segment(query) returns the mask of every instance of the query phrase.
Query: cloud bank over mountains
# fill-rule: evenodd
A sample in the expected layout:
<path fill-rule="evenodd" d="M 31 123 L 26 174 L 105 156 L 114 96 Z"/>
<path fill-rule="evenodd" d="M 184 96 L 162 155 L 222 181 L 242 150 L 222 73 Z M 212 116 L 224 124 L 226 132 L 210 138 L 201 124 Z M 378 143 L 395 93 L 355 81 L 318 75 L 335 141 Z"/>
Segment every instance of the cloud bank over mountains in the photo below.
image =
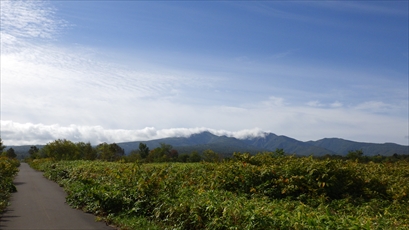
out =
<path fill-rule="evenodd" d="M 81 126 L 73 125 L 62 127 L 59 125 L 53 125 L 33 124 L 29 123 L 25 124 L 16 123 L 11 121 L 2 121 L 1 128 L 3 136 L 3 141 L 9 145 L 27 145 L 44 144 L 59 139 L 67 139 L 76 142 L 89 142 L 92 144 L 97 144 L 105 142 L 110 143 L 116 142 L 141 141 L 151 140 L 172 137 L 189 137 L 190 135 L 208 131 L 218 136 L 226 136 L 241 139 L 256 137 L 264 137 L 266 133 L 260 129 L 242 130 L 235 132 L 224 130 L 219 130 L 204 128 L 180 128 L 164 129 L 158 130 L 153 127 L 148 127 L 139 130 L 109 129 L 105 129 L 100 126 Z"/>

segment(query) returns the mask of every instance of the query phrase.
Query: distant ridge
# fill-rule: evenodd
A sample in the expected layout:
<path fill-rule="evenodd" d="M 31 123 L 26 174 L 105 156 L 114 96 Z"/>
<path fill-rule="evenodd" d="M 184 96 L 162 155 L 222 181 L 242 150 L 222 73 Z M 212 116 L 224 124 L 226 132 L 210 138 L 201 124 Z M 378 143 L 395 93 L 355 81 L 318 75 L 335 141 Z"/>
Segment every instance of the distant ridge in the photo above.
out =
<path fill-rule="evenodd" d="M 263 137 L 254 137 L 243 139 L 238 139 L 233 137 L 219 136 L 213 134 L 207 131 L 199 133 L 186 137 L 176 137 L 159 139 L 147 141 L 142 141 L 118 143 L 127 153 L 135 149 L 138 149 L 139 143 L 143 142 L 151 149 L 158 147 L 162 143 L 170 144 L 181 153 L 190 153 L 194 151 L 202 152 L 203 150 L 210 149 L 225 156 L 229 156 L 234 152 L 245 152 L 256 153 L 266 151 L 273 151 L 277 149 L 283 149 L 286 153 L 304 156 L 312 155 L 317 156 L 322 156 L 327 154 L 332 155 L 340 155 L 345 156 L 350 151 L 362 149 L 365 155 L 370 156 L 378 155 L 390 156 L 394 154 L 409 154 L 409 146 L 405 146 L 391 143 L 380 144 L 359 142 L 350 141 L 337 138 L 326 138 L 316 141 L 303 142 L 286 136 L 279 136 L 273 133 L 268 133 Z"/>
<path fill-rule="evenodd" d="M 409 146 L 405 146 L 392 143 L 387 143 L 381 144 L 360 142 L 356 142 L 348 140 L 337 138 L 325 138 L 317 141 L 313 141 L 305 142 L 312 145 L 330 150 L 335 152 L 340 155 L 347 155 L 348 151 L 360 149 L 364 152 L 365 155 L 371 156 L 380 155 L 389 156 L 395 154 L 395 153 L 400 154 L 409 154 Z"/>
<path fill-rule="evenodd" d="M 222 136 L 217 136 L 207 131 L 199 133 L 193 134 L 188 137 L 176 137 L 159 139 L 147 141 L 140 141 L 132 142 L 118 143 L 125 151 L 127 153 L 139 147 L 139 143 L 144 143 L 151 149 L 158 147 L 160 143 L 164 143 L 172 145 L 180 153 L 191 153 L 192 151 L 196 151 L 201 152 L 208 149 L 211 149 L 223 155 L 227 155 L 236 152 L 246 152 L 255 153 L 264 151 L 268 151 L 268 149 L 260 148 L 256 146 L 249 145 L 242 140 L 237 139 L 232 137 Z"/>
<path fill-rule="evenodd" d="M 260 137 L 252 139 L 244 140 L 243 141 L 247 142 L 253 146 L 269 150 L 269 151 L 273 151 L 277 149 L 283 149 L 287 153 L 293 153 L 299 155 L 311 155 L 320 156 L 328 154 L 332 155 L 337 153 L 321 147 L 314 146 L 304 142 L 291 138 L 284 136 L 278 136 L 271 133 L 264 138 Z"/>
<path fill-rule="evenodd" d="M 277 149 L 283 149 L 286 153 L 304 156 L 314 155 L 315 156 L 322 156 L 327 154 L 332 155 L 340 155 L 345 156 L 350 150 L 362 150 L 364 155 L 371 156 L 377 155 L 390 156 L 396 153 L 400 155 L 409 154 L 409 146 L 405 146 L 392 143 L 386 143 L 382 144 L 358 142 L 336 138 L 326 138 L 315 141 L 310 141 L 304 142 L 285 136 L 279 136 L 273 133 L 266 133 L 264 137 L 251 137 L 244 139 L 239 139 L 232 137 L 214 135 L 210 132 L 206 131 L 201 133 L 193 134 L 188 137 L 174 137 L 158 139 L 146 141 L 139 141 L 116 143 L 124 149 L 126 154 L 139 148 L 139 143 L 145 143 L 151 149 L 158 147 L 162 143 L 170 144 L 180 153 L 189 153 L 196 151 L 200 153 L 205 150 L 210 149 L 224 156 L 230 156 L 234 152 L 248 152 L 253 154 L 265 151 L 273 151 Z M 17 154 L 26 154 L 31 146 L 27 145 L 25 146 L 6 146 L 9 148 L 13 148 Z M 41 144 L 36 147 L 42 148 Z"/>

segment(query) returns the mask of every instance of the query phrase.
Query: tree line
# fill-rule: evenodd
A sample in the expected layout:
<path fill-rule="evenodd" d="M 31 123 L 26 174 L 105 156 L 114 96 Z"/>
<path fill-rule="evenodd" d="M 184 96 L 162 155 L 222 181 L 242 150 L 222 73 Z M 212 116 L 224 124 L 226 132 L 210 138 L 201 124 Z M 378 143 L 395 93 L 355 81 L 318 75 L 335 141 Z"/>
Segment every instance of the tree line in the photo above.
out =
<path fill-rule="evenodd" d="M 36 146 L 31 146 L 28 153 L 30 159 L 49 158 L 53 158 L 56 160 L 93 160 L 116 161 L 148 163 L 163 162 L 198 162 L 202 161 L 211 162 L 216 162 L 234 160 L 253 156 L 249 153 L 233 153 L 231 157 L 224 157 L 210 149 L 204 150 L 200 155 L 198 151 L 193 151 L 189 153 L 180 154 L 172 145 L 162 143 L 157 147 L 151 150 L 146 144 L 140 143 L 138 149 L 133 150 L 126 156 L 124 149 L 115 143 L 109 144 L 105 142 L 93 147 L 90 143 L 79 142 L 77 143 L 64 139 L 59 139 L 45 145 L 41 150 Z M 346 156 L 336 155 L 329 155 L 314 157 L 318 159 L 329 159 L 352 160 L 358 161 L 362 163 L 373 162 L 394 162 L 404 160 L 409 161 L 409 154 L 394 154 L 391 156 L 366 156 L 362 150 L 350 150 Z M 5 147 L 0 137 L 0 154 L 9 158 L 16 158 L 16 154 L 13 148 L 4 151 Z M 255 155 L 271 155 L 276 157 L 287 155 L 282 148 L 274 151 L 266 153 L 260 153 Z"/>
<path fill-rule="evenodd" d="M 161 143 L 158 147 L 151 149 L 144 143 L 140 143 L 138 149 L 133 150 L 127 155 L 125 155 L 125 150 L 115 143 L 108 144 L 104 142 L 94 147 L 89 143 L 80 142 L 76 143 L 65 139 L 59 139 L 45 145 L 44 147 L 40 149 L 35 146 L 31 146 L 28 152 L 30 159 L 51 158 L 58 160 L 93 160 L 116 161 L 150 163 L 157 162 L 201 162 L 199 161 L 216 162 L 221 161 L 222 157 L 217 153 L 212 150 L 205 150 L 200 155 L 197 151 L 187 154 L 181 154 L 169 144 Z"/>
<path fill-rule="evenodd" d="M 352 160 L 357 161 L 361 163 L 375 162 L 376 163 L 383 163 L 381 162 L 391 163 L 399 161 L 409 161 L 409 151 L 408 154 L 400 154 L 394 153 L 393 155 L 389 156 L 379 155 L 371 156 L 365 155 L 362 149 L 358 149 L 360 150 L 350 150 L 345 156 L 339 155 L 327 155 L 329 154 L 320 157 L 316 157 L 316 158 L 321 159 L 333 159 L 348 160 Z"/>

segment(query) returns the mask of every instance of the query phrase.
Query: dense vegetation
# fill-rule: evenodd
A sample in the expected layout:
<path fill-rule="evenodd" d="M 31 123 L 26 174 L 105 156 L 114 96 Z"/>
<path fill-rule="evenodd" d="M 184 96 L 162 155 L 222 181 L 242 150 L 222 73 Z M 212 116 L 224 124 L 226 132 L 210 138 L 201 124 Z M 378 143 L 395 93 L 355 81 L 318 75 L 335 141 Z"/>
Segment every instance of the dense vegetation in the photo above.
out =
<path fill-rule="evenodd" d="M 356 160 L 301 158 L 285 156 L 280 151 L 255 155 L 236 153 L 230 160 L 217 163 L 194 163 L 186 164 L 176 163 L 148 164 L 96 161 L 56 161 L 48 158 L 31 160 L 31 166 L 44 172 L 45 176 L 57 182 L 64 187 L 68 194 L 67 201 L 70 205 L 98 215 L 105 220 L 129 229 L 358 229 L 409 229 L 409 162 L 402 160 L 391 163 L 360 162 L 360 152 L 355 152 Z"/>
<path fill-rule="evenodd" d="M 13 183 L 14 176 L 16 175 L 18 171 L 19 161 L 15 159 L 10 158 L 6 156 L 0 156 L 0 213 L 2 213 L 7 206 L 10 193 L 16 191 L 16 189 Z"/>
<path fill-rule="evenodd" d="M 18 171 L 19 161 L 15 159 L 16 155 L 13 149 L 11 148 L 6 151 L 2 151 L 7 147 L 3 143 L 0 137 L 0 213 L 2 213 L 7 206 L 9 197 L 11 192 L 15 192 L 16 188 L 13 183 L 13 179 L 15 175 L 16 175 Z"/>

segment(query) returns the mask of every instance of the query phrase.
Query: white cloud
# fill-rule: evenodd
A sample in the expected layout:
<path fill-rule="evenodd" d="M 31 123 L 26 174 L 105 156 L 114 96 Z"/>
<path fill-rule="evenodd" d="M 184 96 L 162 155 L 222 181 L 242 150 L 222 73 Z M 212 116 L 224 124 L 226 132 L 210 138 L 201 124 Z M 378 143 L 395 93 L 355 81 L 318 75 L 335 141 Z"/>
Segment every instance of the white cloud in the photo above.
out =
<path fill-rule="evenodd" d="M 341 102 L 337 101 L 334 102 L 329 104 L 325 104 L 320 102 L 321 101 L 316 100 L 314 101 L 310 101 L 305 104 L 312 107 L 326 107 L 324 106 L 335 108 L 341 107 L 344 105 Z"/>
<path fill-rule="evenodd" d="M 54 17 L 55 9 L 51 7 L 44 1 L 24 1 L 6 0 L 1 2 L 1 20 L 2 42 L 7 44 L 14 43 L 17 39 L 28 38 L 43 38 L 49 39 L 54 37 L 59 31 L 61 27 L 65 27 L 67 23 L 61 20 L 58 20 Z"/>
<path fill-rule="evenodd" d="M 381 101 L 368 101 L 359 104 L 355 106 L 355 109 L 359 110 L 363 110 L 371 112 L 380 113 L 391 113 L 395 112 L 400 109 L 402 109 L 397 106 L 385 103 Z"/>
<path fill-rule="evenodd" d="M 270 96 L 268 100 L 263 102 L 264 105 L 268 107 L 277 107 L 284 106 L 285 104 L 284 99 L 280 97 Z"/>
<path fill-rule="evenodd" d="M 340 107 L 344 106 L 343 105 L 341 102 L 337 101 L 336 101 L 332 103 L 331 102 L 330 106 L 335 108 Z"/>
<path fill-rule="evenodd" d="M 193 134 L 208 131 L 219 136 L 223 135 L 231 137 L 242 138 L 263 136 L 266 134 L 258 128 L 246 130 L 240 130 L 235 132 L 224 130 L 220 130 L 205 128 L 181 128 L 161 129 L 159 130 L 153 127 L 148 127 L 136 130 L 114 129 L 105 129 L 100 126 L 76 126 L 78 125 L 61 126 L 57 124 L 50 125 L 26 123 L 24 124 L 11 121 L 1 121 L 2 138 L 3 142 L 9 145 L 25 145 L 44 144 L 59 139 L 67 139 L 76 142 L 90 142 L 94 144 L 105 142 L 113 143 L 111 142 L 143 141 L 171 137 L 187 137 Z"/>
<path fill-rule="evenodd" d="M 240 139 L 244 139 L 258 137 L 265 137 L 266 133 L 269 133 L 269 131 L 264 131 L 258 128 L 255 128 L 251 129 L 246 129 L 233 132 L 232 131 L 222 130 L 207 130 L 210 132 L 214 134 L 219 136 L 223 136 L 234 137 Z"/>
<path fill-rule="evenodd" d="M 310 101 L 306 104 L 309 106 L 316 107 L 321 107 L 325 105 L 323 104 L 316 100 L 317 101 Z"/>

